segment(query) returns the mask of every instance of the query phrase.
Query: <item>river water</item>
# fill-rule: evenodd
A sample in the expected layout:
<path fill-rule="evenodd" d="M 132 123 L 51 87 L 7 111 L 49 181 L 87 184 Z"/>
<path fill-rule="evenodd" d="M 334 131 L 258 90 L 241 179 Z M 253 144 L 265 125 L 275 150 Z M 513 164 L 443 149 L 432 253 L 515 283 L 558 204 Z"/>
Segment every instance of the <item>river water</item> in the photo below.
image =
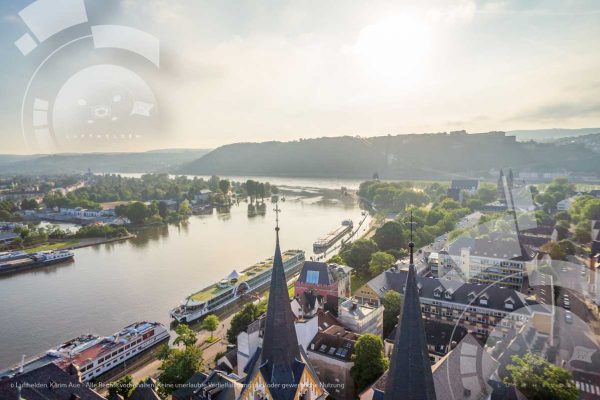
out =
<path fill-rule="evenodd" d="M 266 216 L 248 217 L 246 203 L 233 207 L 230 213 L 190 217 L 189 223 L 179 226 L 173 225 L 139 231 L 137 238 L 124 242 L 107 244 L 75 250 L 75 261 L 12 276 L 0 277 L 0 370 L 19 361 L 22 354 L 30 356 L 46 350 L 83 333 L 108 335 L 135 321 L 142 320 L 160 321 L 168 326 L 170 320 L 168 312 L 189 294 L 219 280 L 234 269 L 240 270 L 272 255 L 274 250 L 274 218 L 273 205 L 268 203 Z M 281 249 L 304 249 L 308 260 L 312 255 L 312 243 L 319 237 L 338 226 L 342 220 L 350 218 L 356 224 L 363 218 L 357 204 L 328 203 L 323 204 L 309 198 L 297 199 L 290 198 L 280 203 Z"/>

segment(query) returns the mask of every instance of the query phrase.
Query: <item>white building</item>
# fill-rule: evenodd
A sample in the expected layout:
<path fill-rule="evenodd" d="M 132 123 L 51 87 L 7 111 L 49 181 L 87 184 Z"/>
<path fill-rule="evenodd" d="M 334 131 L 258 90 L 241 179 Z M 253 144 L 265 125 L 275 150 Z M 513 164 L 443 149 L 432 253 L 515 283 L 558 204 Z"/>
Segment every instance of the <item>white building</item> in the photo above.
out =
<path fill-rule="evenodd" d="M 366 303 L 362 303 L 355 299 L 346 299 L 339 307 L 339 314 L 338 318 L 341 324 L 349 330 L 358 334 L 371 333 L 378 335 L 382 335 L 383 323 L 383 305 L 376 306 Z"/>
<path fill-rule="evenodd" d="M 557 210 L 560 211 L 569 211 L 569 210 L 575 201 L 577 197 L 578 196 L 573 196 L 568 198 L 567 198 L 558 202 L 557 205 Z"/>
<path fill-rule="evenodd" d="M 262 346 L 263 334 L 264 328 L 265 314 L 256 321 L 250 324 L 246 330 L 241 332 L 237 338 L 237 374 L 241 376 L 245 375 L 244 370 L 250 359 L 256 352 L 257 348 Z M 319 330 L 319 319 L 317 314 L 312 318 L 298 318 L 295 322 L 295 329 L 299 344 L 307 351 L 309 345 Z"/>

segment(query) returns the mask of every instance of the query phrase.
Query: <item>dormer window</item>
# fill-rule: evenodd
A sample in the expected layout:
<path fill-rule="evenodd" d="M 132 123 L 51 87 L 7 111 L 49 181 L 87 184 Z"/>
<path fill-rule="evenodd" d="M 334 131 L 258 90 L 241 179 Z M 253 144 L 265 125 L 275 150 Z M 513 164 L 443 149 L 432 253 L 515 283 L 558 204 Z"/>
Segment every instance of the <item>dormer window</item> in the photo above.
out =
<path fill-rule="evenodd" d="M 488 304 L 488 295 L 485 293 L 484 293 L 480 296 L 479 300 L 479 304 L 487 306 Z"/>
<path fill-rule="evenodd" d="M 505 309 L 511 310 L 514 309 L 514 300 L 510 297 L 505 300 L 504 305 Z"/>
<path fill-rule="evenodd" d="M 453 289 L 449 289 L 445 291 L 444 297 L 447 299 L 452 299 L 454 291 Z"/>
<path fill-rule="evenodd" d="M 441 291 L 440 290 L 436 288 L 433 293 L 434 297 L 435 297 L 439 298 L 441 294 Z"/>
<path fill-rule="evenodd" d="M 467 297 L 470 302 L 474 300 L 476 296 L 477 295 L 473 292 L 470 292 Z"/>

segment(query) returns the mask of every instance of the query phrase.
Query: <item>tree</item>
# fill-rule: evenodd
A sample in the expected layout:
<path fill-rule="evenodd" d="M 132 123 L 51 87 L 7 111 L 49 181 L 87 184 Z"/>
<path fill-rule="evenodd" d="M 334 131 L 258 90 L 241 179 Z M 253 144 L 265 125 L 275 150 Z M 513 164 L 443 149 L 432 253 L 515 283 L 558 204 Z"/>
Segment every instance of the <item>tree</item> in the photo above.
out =
<path fill-rule="evenodd" d="M 384 347 L 381 338 L 373 334 L 368 333 L 361 336 L 356 342 L 352 359 L 354 365 L 351 370 L 351 374 L 354 380 L 357 392 L 360 392 L 382 375 L 388 366 L 388 361 L 384 354 Z"/>
<path fill-rule="evenodd" d="M 246 330 L 249 324 L 258 319 L 261 314 L 265 312 L 266 304 L 264 303 L 257 304 L 249 303 L 239 312 L 235 314 L 231 321 L 231 325 L 227 332 L 227 341 L 232 344 L 237 344 L 237 337 L 241 332 Z"/>
<path fill-rule="evenodd" d="M 497 191 L 493 188 L 485 186 L 483 187 L 482 187 L 478 190 L 477 194 L 480 200 L 484 203 L 489 203 L 495 200 L 497 195 Z"/>
<path fill-rule="evenodd" d="M 229 191 L 231 185 L 229 180 L 224 179 L 219 181 L 219 188 L 222 193 L 226 196 Z"/>
<path fill-rule="evenodd" d="M 574 255 L 576 249 L 574 243 L 569 240 L 564 239 L 558 242 L 559 245 L 565 255 Z"/>
<path fill-rule="evenodd" d="M 38 203 L 35 199 L 31 198 L 32 199 L 24 199 L 22 200 L 20 205 L 21 209 L 26 210 L 33 210 L 38 208 Z"/>
<path fill-rule="evenodd" d="M 342 257 L 338 254 L 331 257 L 331 258 L 327 260 L 327 263 L 340 264 L 344 264 L 344 259 L 343 261 Z"/>
<path fill-rule="evenodd" d="M 562 368 L 550 363 L 542 357 L 528 353 L 521 357 L 516 355 L 512 357 L 512 364 L 507 365 L 506 369 L 509 374 L 504 383 L 512 384 L 524 394 L 527 399 L 534 400 L 550 399 L 561 400 L 575 400 L 579 398 L 579 393 L 571 374 L 568 370 Z"/>
<path fill-rule="evenodd" d="M 355 269 L 358 274 L 368 275 L 368 264 L 370 261 L 372 254 L 378 251 L 377 245 L 373 240 L 367 239 L 360 239 L 352 243 L 348 243 L 342 246 L 341 254 L 347 265 Z"/>
<path fill-rule="evenodd" d="M 158 204 L 158 212 L 161 218 L 164 220 L 167 218 L 168 214 L 168 208 L 166 202 L 162 201 L 161 200 Z"/>
<path fill-rule="evenodd" d="M 126 399 L 130 396 L 135 386 L 133 383 L 133 379 L 131 375 L 127 375 L 122 378 L 114 382 L 108 383 L 108 394 L 109 394 L 108 398 L 114 397 L 115 395 L 119 395 Z"/>
<path fill-rule="evenodd" d="M 379 228 L 378 228 L 373 238 L 377 245 L 379 249 L 383 251 L 393 249 L 399 249 L 404 246 L 403 229 L 403 225 L 396 221 L 389 221 Z"/>
<path fill-rule="evenodd" d="M 140 202 L 134 202 L 129 205 L 127 209 L 126 216 L 132 223 L 137 224 L 142 224 L 148 215 L 148 207 L 144 204 Z"/>
<path fill-rule="evenodd" d="M 209 179 L 208 185 L 209 183 L 209 187 L 212 192 L 216 192 L 219 188 L 219 185 L 220 179 L 218 176 L 214 175 Z"/>
<path fill-rule="evenodd" d="M 202 351 L 198 347 L 194 345 L 181 349 L 176 348 L 170 349 L 166 344 L 158 351 L 157 358 L 163 362 L 159 368 L 162 372 L 158 378 L 160 385 L 159 390 L 164 397 L 170 395 L 176 388 L 189 380 L 193 374 L 204 369 Z"/>
<path fill-rule="evenodd" d="M 466 206 L 472 210 L 479 210 L 483 207 L 485 203 L 482 200 L 474 198 L 475 199 L 468 199 L 466 202 Z"/>
<path fill-rule="evenodd" d="M 0 221 L 10 221 L 11 217 L 11 213 L 5 210 L 0 210 Z"/>
<path fill-rule="evenodd" d="M 212 341 L 213 339 L 213 334 L 214 332 L 217 328 L 220 322 L 219 318 L 216 315 L 212 314 L 206 317 L 203 321 L 202 327 L 207 330 L 211 332 L 210 340 Z"/>
<path fill-rule="evenodd" d="M 187 216 L 191 214 L 191 208 L 188 201 L 187 200 L 183 200 L 179 205 L 178 211 L 180 215 L 185 216 Z"/>
<path fill-rule="evenodd" d="M 186 347 L 190 347 L 195 345 L 197 340 L 196 333 L 187 325 L 182 324 L 177 326 L 176 331 L 177 336 L 173 343 L 178 346 L 182 342 Z"/>
<path fill-rule="evenodd" d="M 387 338 L 394 328 L 398 322 L 398 318 L 401 310 L 402 304 L 402 299 L 400 293 L 393 290 L 388 290 L 385 294 L 383 300 L 384 311 L 383 316 L 383 338 Z"/>
<path fill-rule="evenodd" d="M 548 253 L 553 260 L 564 260 L 565 258 L 565 253 L 563 249 L 559 244 L 558 242 L 554 241 L 549 241 L 540 247 L 540 250 L 544 252 Z"/>
<path fill-rule="evenodd" d="M 394 256 L 382 251 L 379 251 L 372 254 L 371 259 L 369 263 L 369 270 L 372 276 L 375 276 L 380 274 L 391 267 L 394 264 L 395 260 Z"/>
<path fill-rule="evenodd" d="M 573 237 L 578 243 L 583 244 L 589 243 L 591 240 L 591 230 L 588 222 L 584 222 L 577 224 L 577 225 L 575 229 Z"/>

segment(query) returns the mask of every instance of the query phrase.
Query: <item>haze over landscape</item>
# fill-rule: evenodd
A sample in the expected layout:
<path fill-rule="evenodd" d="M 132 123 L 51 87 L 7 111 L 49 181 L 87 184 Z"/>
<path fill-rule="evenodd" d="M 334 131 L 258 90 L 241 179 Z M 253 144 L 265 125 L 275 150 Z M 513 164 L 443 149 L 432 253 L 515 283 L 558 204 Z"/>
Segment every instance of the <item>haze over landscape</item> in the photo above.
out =
<path fill-rule="evenodd" d="M 600 126 L 600 107 L 597 99 L 599 58 L 598 41 L 589 39 L 600 36 L 599 11 L 594 1 L 549 1 L 539 2 L 458 0 L 454 1 L 356 2 L 341 1 L 305 3 L 271 1 L 258 5 L 253 2 L 195 2 L 152 0 L 144 1 L 86 1 L 88 23 L 73 26 L 48 39 L 24 56 L 14 43 L 27 30 L 18 12 L 29 3 L 25 1 L 3 2 L 0 6 L 1 57 L 0 78 L 4 94 L 0 99 L 0 153 L 43 153 L 73 151 L 141 151 L 164 148 L 217 148 L 223 144 L 349 135 L 374 136 L 464 130 L 471 132 L 551 128 L 586 128 Z M 89 24 L 121 24 L 147 32 L 160 42 L 160 61 L 158 69 L 122 51 L 103 49 L 90 52 L 84 39 L 55 53 L 33 81 L 32 88 L 42 91 L 55 83 L 55 93 L 46 93 L 51 105 L 58 89 L 83 66 L 109 62 L 118 65 L 125 64 L 147 82 L 157 102 L 149 112 L 160 120 L 157 131 L 138 140 L 82 140 L 55 147 L 26 145 L 22 131 L 20 111 L 28 81 L 45 57 L 69 39 L 89 34 Z M 60 114 L 61 96 L 50 118 L 56 125 L 54 135 L 62 134 L 65 126 Z M 103 134 L 123 133 L 109 126 Z M 105 117 L 107 108 L 101 108 L 97 117 Z"/>

